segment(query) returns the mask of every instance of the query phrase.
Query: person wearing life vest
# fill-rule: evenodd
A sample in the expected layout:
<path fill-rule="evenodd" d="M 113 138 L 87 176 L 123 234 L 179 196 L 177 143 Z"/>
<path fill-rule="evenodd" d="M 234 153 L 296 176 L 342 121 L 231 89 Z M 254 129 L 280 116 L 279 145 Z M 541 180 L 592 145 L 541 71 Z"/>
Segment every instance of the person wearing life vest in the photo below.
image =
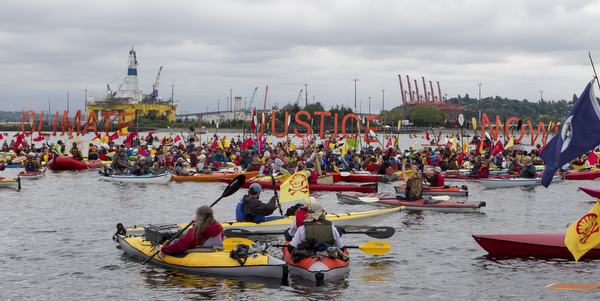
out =
<path fill-rule="evenodd" d="M 35 160 L 35 153 L 31 152 L 28 155 L 28 160 L 24 161 L 23 164 L 26 172 L 38 172 L 41 167 L 41 165 L 39 161 Z"/>
<path fill-rule="evenodd" d="M 476 178 L 485 178 L 489 177 L 490 171 L 489 166 L 489 162 L 486 160 L 485 160 L 481 163 L 481 167 L 477 170 L 471 174 L 471 177 Z"/>
<path fill-rule="evenodd" d="M 222 246 L 224 237 L 223 228 L 221 224 L 215 220 L 213 210 L 207 205 L 197 208 L 196 215 L 192 221 L 194 226 L 179 240 L 169 245 L 159 247 L 161 258 L 167 255 L 180 253 L 195 246 L 202 246 L 206 247 L 215 246 Z"/>
<path fill-rule="evenodd" d="M 309 212 L 315 205 L 319 204 L 314 197 L 310 197 L 304 200 L 304 206 L 298 209 L 295 213 L 295 217 L 291 224 L 289 229 L 287 229 L 284 233 L 287 241 L 291 241 L 297 231 L 299 227 L 301 227 L 306 218 L 306 217 Z"/>
<path fill-rule="evenodd" d="M 236 207 L 236 217 L 237 221 L 259 222 L 263 222 L 266 220 L 266 216 L 271 215 L 276 209 L 281 207 L 281 204 L 277 204 L 277 196 L 273 196 L 268 203 L 264 203 L 259 200 L 260 194 L 263 190 L 259 183 L 252 183 L 249 188 L 248 194 L 243 197 Z"/>
<path fill-rule="evenodd" d="M 73 145 L 70 151 L 73 158 L 82 161 L 83 159 L 83 158 L 81 150 L 79 150 L 76 142 L 73 142 Z"/>
<path fill-rule="evenodd" d="M 59 139 L 55 145 L 54 144 L 54 149 L 58 155 L 63 155 L 63 154 L 62 150 L 64 149 L 62 145 L 62 141 L 60 140 Z"/>
<path fill-rule="evenodd" d="M 259 158 L 257 154 L 254 154 L 252 157 L 252 162 L 248 164 L 247 165 L 246 172 L 260 171 L 262 166 L 260 162 Z"/>
<path fill-rule="evenodd" d="M 273 173 L 273 169 L 271 165 L 272 161 L 273 160 L 269 157 L 266 157 L 265 160 L 265 164 L 260 168 L 258 176 L 259 177 L 271 175 Z"/>
<path fill-rule="evenodd" d="M 425 179 L 430 183 L 430 186 L 435 187 L 440 187 L 444 186 L 444 178 L 442 174 L 441 173 L 441 168 L 437 165 L 434 169 L 433 175 L 431 176 L 424 175 Z"/>
<path fill-rule="evenodd" d="M 528 155 L 523 158 L 523 168 L 520 174 L 524 178 L 536 178 L 536 169 L 533 163 L 531 163 L 531 159 Z"/>
<path fill-rule="evenodd" d="M 119 155 L 114 156 L 112 161 L 111 166 L 113 170 L 113 174 L 120 174 L 129 172 L 129 168 L 131 167 L 129 159 L 126 155 L 126 150 L 122 147 L 119 151 Z"/>
<path fill-rule="evenodd" d="M 293 251 L 293 249 L 303 242 L 314 238 L 318 243 L 324 243 L 331 247 L 336 247 L 340 249 L 344 249 L 344 244 L 341 238 L 338 231 L 332 223 L 325 218 L 325 211 L 321 204 L 315 204 L 311 209 L 306 216 L 306 218 L 302 224 L 298 229 L 289 245 L 288 250 Z"/>
<path fill-rule="evenodd" d="M 96 147 L 92 144 L 90 142 L 89 146 L 88 157 L 89 160 L 97 160 L 99 157 L 97 151 L 98 151 Z"/>

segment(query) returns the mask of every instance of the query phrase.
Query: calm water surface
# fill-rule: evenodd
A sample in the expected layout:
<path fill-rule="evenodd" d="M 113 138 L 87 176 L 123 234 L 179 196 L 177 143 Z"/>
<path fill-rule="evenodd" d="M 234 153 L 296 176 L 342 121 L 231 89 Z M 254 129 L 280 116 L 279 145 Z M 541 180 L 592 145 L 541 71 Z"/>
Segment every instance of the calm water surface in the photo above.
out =
<path fill-rule="evenodd" d="M 576 292 L 545 289 L 546 285 L 556 282 L 600 282 L 597 260 L 585 260 L 578 263 L 566 259 L 492 258 L 471 238 L 473 234 L 564 232 L 567 225 L 577 220 L 593 207 L 594 200 L 576 189 L 580 186 L 599 189 L 599 181 L 570 181 L 554 184 L 549 188 L 485 190 L 479 183 L 466 183 L 470 191 L 468 199 L 486 201 L 487 205 L 480 214 L 409 213 L 401 212 L 382 222 L 379 226 L 394 226 L 398 232 L 389 240 L 393 248 L 385 256 L 373 256 L 351 249 L 350 271 L 345 278 L 317 287 L 311 282 L 292 275 L 287 285 L 282 285 L 279 280 L 191 275 L 147 265 L 124 254 L 111 239 L 116 224 L 120 222 L 127 226 L 144 223 L 174 222 L 185 223 L 190 220 L 196 207 L 210 204 L 220 196 L 226 185 L 219 183 L 170 183 L 166 185 L 119 184 L 100 181 L 95 171 L 69 172 L 50 172 L 39 180 L 23 181 L 23 191 L 0 190 L 0 203 L 4 228 L 0 233 L 3 244 L 0 248 L 0 300 L 40 299 L 105 300 L 260 299 L 297 300 L 337 299 L 352 300 L 499 300 L 553 300 L 600 299 L 600 290 Z M 374 210 L 374 206 L 339 204 L 333 192 L 314 192 L 317 198 L 329 212 L 338 213 Z M 221 221 L 235 219 L 235 203 L 247 192 L 242 189 L 232 196 L 221 200 L 214 208 L 216 218 Z M 347 235 L 343 237 L 346 244 L 359 245 L 372 239 L 364 235 Z M 0 176 L 13 178 L 20 170 L 6 169 Z M 393 193 L 393 184 L 380 184 L 380 191 Z M 273 192 L 265 192 L 262 198 L 269 199 Z M 275 256 L 282 256 L 280 251 L 272 250 Z M 415 142 L 407 140 L 407 146 Z"/>

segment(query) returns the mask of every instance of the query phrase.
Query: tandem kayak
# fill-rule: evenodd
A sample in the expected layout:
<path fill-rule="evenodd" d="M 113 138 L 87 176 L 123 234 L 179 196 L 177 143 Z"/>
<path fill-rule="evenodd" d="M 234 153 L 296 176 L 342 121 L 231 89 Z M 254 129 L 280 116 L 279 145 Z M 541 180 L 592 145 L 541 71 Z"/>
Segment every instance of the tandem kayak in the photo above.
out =
<path fill-rule="evenodd" d="M 222 250 L 222 248 L 212 248 L 201 247 L 191 249 L 179 254 L 167 255 L 164 258 L 159 255 L 155 256 L 150 262 L 156 265 L 171 269 L 174 269 L 193 274 L 205 274 L 235 276 L 243 277 L 246 276 L 254 276 L 272 278 L 287 279 L 288 275 L 288 268 L 286 263 L 281 260 L 264 253 L 257 253 L 249 254 L 243 264 L 230 256 L 230 252 Z M 156 245 L 142 236 L 132 237 L 116 234 L 112 237 L 118 242 L 120 246 L 126 254 L 146 260 L 157 251 Z"/>
<path fill-rule="evenodd" d="M 370 226 L 383 220 L 399 212 L 402 208 L 390 208 L 386 209 L 351 213 L 331 214 L 327 214 L 326 219 L 332 222 L 333 225 L 346 228 Z M 220 222 L 225 229 L 229 228 L 234 229 L 242 229 L 254 232 L 269 232 L 284 231 L 289 228 L 291 224 L 294 220 L 295 216 L 285 216 L 280 218 L 260 223 L 248 222 L 240 222 L 232 221 Z M 126 234 L 136 236 L 143 235 L 145 227 L 150 226 L 147 224 L 143 224 L 126 229 Z M 167 224 L 153 225 L 158 227 L 169 228 L 177 229 L 186 227 L 186 224 L 172 224 Z"/>
<path fill-rule="evenodd" d="M 21 189 L 21 181 L 20 177 L 18 177 L 14 179 L 10 178 L 6 178 L 0 177 L 0 188 L 8 188 L 15 189 L 18 191 L 22 190 Z"/>
<path fill-rule="evenodd" d="M 102 161 L 100 159 L 96 160 L 86 160 L 82 161 L 66 156 L 60 156 L 48 161 L 47 165 L 50 169 L 55 170 L 78 170 L 89 169 L 103 166 L 102 165 Z"/>
<path fill-rule="evenodd" d="M 496 178 L 492 179 L 492 178 L 479 179 L 479 182 L 484 185 L 486 189 L 503 188 L 513 187 L 528 186 L 536 186 L 541 185 L 541 178 L 506 178 L 502 179 Z M 557 175 L 553 177 L 552 182 L 554 183 L 562 181 L 560 176 Z"/>
<path fill-rule="evenodd" d="M 43 166 L 45 167 L 40 168 L 39 171 L 35 172 L 29 172 L 23 171 L 19 173 L 19 177 L 23 179 L 28 179 L 26 180 L 32 179 L 36 179 L 40 178 L 45 175 L 45 173 L 47 169 L 47 167 Z"/>
<path fill-rule="evenodd" d="M 325 255 L 323 256 L 313 256 L 303 259 L 296 263 L 292 260 L 292 256 L 288 251 L 287 245 L 290 243 L 286 241 L 286 247 L 283 247 L 284 260 L 289 266 L 291 272 L 309 280 L 315 281 L 319 283 L 324 281 L 342 277 L 346 274 L 349 269 L 349 264 L 350 260 L 343 260 L 339 258 L 331 258 Z M 343 253 L 348 256 L 347 248 Z"/>
<path fill-rule="evenodd" d="M 406 210 L 415 211 L 431 211 L 455 213 L 476 213 L 480 212 L 480 208 L 486 206 L 486 202 L 476 201 L 471 201 L 457 202 L 432 198 L 425 198 L 414 201 L 408 201 L 402 198 L 392 194 L 377 194 L 347 193 L 338 193 L 337 196 L 340 202 L 352 204 L 366 204 L 383 205 L 404 206 Z"/>
<path fill-rule="evenodd" d="M 131 174 L 107 175 L 101 175 L 100 179 L 105 181 L 120 182 L 132 183 L 155 184 L 168 184 L 173 176 L 173 172 L 166 172 L 168 173 L 155 174 L 135 175 Z"/>
<path fill-rule="evenodd" d="M 468 190 L 466 185 L 460 186 L 462 187 L 445 185 L 445 186 L 434 187 L 430 186 L 423 186 L 422 190 L 424 195 L 441 195 L 462 196 L 468 196 Z M 401 186 L 394 187 L 397 194 L 405 195 L 406 184 Z"/>
<path fill-rule="evenodd" d="M 476 242 L 485 250 L 490 254 L 499 255 L 546 256 L 568 257 L 573 258 L 573 256 L 564 243 L 566 233 L 547 233 L 545 234 L 506 234 L 484 235 L 472 235 Z M 600 245 L 596 245 L 585 254 L 582 258 L 600 257 Z"/>
<path fill-rule="evenodd" d="M 216 171 L 209 174 L 197 173 L 187 176 L 174 175 L 170 181 L 183 181 L 206 182 L 220 182 L 220 178 L 227 178 L 232 179 L 241 174 L 245 174 L 247 180 L 258 175 L 258 172 L 243 172 L 245 173 L 226 171 Z"/>
<path fill-rule="evenodd" d="M 309 191 L 352 191 L 363 192 L 368 193 L 377 192 L 377 183 L 370 183 L 368 184 L 359 185 L 339 184 L 309 184 Z M 272 181 L 260 181 L 246 180 L 243 185 L 244 188 L 249 188 L 250 185 L 254 183 L 259 183 L 263 189 L 273 189 Z M 276 181 L 276 189 L 280 189 L 281 184 L 285 181 Z M 229 179 L 221 178 L 220 180 L 227 183 L 231 182 L 234 179 Z"/>

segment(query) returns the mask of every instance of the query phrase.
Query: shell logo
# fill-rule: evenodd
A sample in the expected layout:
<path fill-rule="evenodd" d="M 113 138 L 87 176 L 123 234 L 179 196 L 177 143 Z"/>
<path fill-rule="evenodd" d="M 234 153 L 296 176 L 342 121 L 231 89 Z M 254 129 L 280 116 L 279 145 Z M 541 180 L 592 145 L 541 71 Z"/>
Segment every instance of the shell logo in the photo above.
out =
<path fill-rule="evenodd" d="M 579 242 L 585 245 L 590 236 L 594 233 L 600 232 L 600 227 L 598 224 L 598 217 L 596 214 L 588 213 L 579 220 L 576 228 L 577 234 L 581 235 Z"/>

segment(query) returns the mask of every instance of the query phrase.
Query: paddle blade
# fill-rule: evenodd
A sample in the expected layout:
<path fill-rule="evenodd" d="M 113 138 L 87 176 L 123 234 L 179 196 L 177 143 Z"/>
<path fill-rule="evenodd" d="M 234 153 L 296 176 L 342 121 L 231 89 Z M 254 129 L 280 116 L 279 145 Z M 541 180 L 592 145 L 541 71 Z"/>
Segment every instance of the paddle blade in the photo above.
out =
<path fill-rule="evenodd" d="M 254 234 L 253 233 L 253 232 L 248 230 L 242 229 L 225 229 L 224 232 L 225 236 L 229 238 L 238 237 L 246 237 Z"/>
<path fill-rule="evenodd" d="M 230 182 L 224 191 L 222 195 L 222 197 L 227 197 L 233 194 L 239 190 L 243 185 L 246 179 L 245 175 L 241 174 L 240 174 Z"/>
<path fill-rule="evenodd" d="M 547 288 L 561 290 L 589 290 L 596 289 L 600 288 L 600 284 L 596 283 L 555 283 L 547 286 L 545 287 Z"/>
<path fill-rule="evenodd" d="M 472 125 L 474 130 L 478 129 L 477 128 L 477 122 L 475 117 L 472 117 Z"/>
<path fill-rule="evenodd" d="M 450 199 L 450 197 L 448 196 L 432 196 L 429 198 L 437 200 L 441 200 L 445 201 Z"/>
<path fill-rule="evenodd" d="M 359 248 L 360 250 L 368 254 L 377 255 L 383 255 L 387 253 L 390 250 L 391 246 L 388 242 L 378 241 L 373 241 L 360 245 Z"/>
<path fill-rule="evenodd" d="M 374 238 L 383 239 L 388 238 L 394 235 L 395 231 L 396 230 L 392 227 L 376 227 L 368 230 L 364 232 L 345 232 L 349 234 L 358 233 L 362 233 Z"/>
<path fill-rule="evenodd" d="M 242 238 L 229 238 L 223 241 L 223 246 L 225 250 L 226 251 L 230 251 L 234 249 L 238 244 L 243 244 L 251 246 L 254 242 L 254 241 Z"/>

